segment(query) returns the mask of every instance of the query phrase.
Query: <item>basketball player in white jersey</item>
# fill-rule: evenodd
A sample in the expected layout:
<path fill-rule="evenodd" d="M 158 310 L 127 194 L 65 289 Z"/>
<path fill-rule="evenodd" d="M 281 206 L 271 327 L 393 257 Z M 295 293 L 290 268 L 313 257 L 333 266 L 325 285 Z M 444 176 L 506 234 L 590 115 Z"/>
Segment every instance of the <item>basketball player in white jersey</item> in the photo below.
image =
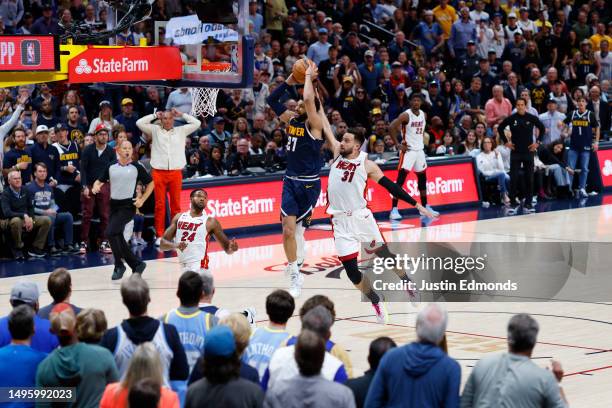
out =
<path fill-rule="evenodd" d="M 362 275 L 358 268 L 357 258 L 362 243 L 371 243 L 380 247 L 375 250 L 377 256 L 386 257 L 393 257 L 387 246 L 364 196 L 368 179 L 380 184 L 395 197 L 415 206 L 423 216 L 433 217 L 432 212 L 419 204 L 398 185 L 387 178 L 377 164 L 367 158 L 367 153 L 359 151 L 365 140 L 363 132 L 344 133 L 341 143 L 335 140 L 331 144 L 334 160 L 330 167 L 327 195 L 328 201 L 327 213 L 331 214 L 336 251 L 352 283 L 371 301 L 379 323 L 388 323 L 388 316 L 381 298 L 374 291 L 368 279 Z M 404 270 L 395 272 L 404 280 L 409 280 Z"/>
<path fill-rule="evenodd" d="M 426 114 L 420 109 L 422 101 L 420 94 L 412 94 L 410 100 L 411 108 L 400 114 L 390 125 L 390 134 L 397 142 L 397 135 L 401 127 L 403 138 L 401 145 L 401 151 L 397 182 L 400 187 L 404 186 L 408 172 L 412 170 L 416 173 L 421 202 L 435 217 L 440 216 L 438 212 L 434 210 L 427 204 L 426 173 L 427 164 L 425 155 L 423 138 L 426 125 Z M 395 220 L 403 219 L 398 209 L 398 202 L 397 198 L 393 198 L 392 203 L 392 209 L 390 213 L 390 219 Z"/>
<path fill-rule="evenodd" d="M 207 215 L 204 210 L 208 200 L 207 193 L 201 189 L 195 189 L 190 193 L 191 210 L 176 215 L 161 239 L 160 247 L 161 251 L 177 250 L 182 272 L 191 271 L 208 271 L 208 244 L 210 235 L 214 236 L 216 241 L 220 244 L 227 254 L 231 254 L 238 250 L 238 245 L 235 239 L 229 240 L 223 231 L 221 224 L 214 218 Z"/>

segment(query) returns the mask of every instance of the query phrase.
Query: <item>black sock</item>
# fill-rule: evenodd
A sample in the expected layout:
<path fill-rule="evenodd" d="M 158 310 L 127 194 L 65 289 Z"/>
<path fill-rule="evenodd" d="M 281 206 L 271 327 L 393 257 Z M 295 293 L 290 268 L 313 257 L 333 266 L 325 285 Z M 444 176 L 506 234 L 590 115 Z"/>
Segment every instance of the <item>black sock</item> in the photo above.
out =
<path fill-rule="evenodd" d="M 378 294 L 372 289 L 370 289 L 368 293 L 365 294 L 366 297 L 370 300 L 372 304 L 377 304 L 380 302 L 380 298 Z"/>
<path fill-rule="evenodd" d="M 423 206 L 427 206 L 427 195 L 426 190 L 420 190 L 420 199 L 421 203 Z"/>

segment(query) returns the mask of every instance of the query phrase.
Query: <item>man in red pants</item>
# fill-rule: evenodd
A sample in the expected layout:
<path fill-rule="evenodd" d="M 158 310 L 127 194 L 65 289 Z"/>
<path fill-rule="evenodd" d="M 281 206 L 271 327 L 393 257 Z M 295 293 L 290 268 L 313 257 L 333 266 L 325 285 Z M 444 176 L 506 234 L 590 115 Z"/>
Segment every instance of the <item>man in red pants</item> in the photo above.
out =
<path fill-rule="evenodd" d="M 166 211 L 166 195 L 170 194 L 170 220 L 180 211 L 180 195 L 182 184 L 182 170 L 186 164 L 186 159 L 184 151 L 186 138 L 200 127 L 201 122 L 193 116 L 172 109 L 171 111 L 159 111 L 154 114 L 145 116 L 136 122 L 139 129 L 148 137 L 152 138 L 151 157 L 152 176 L 155 186 L 154 192 L 155 198 L 155 213 L 154 220 L 157 238 L 155 242 L 156 246 L 160 246 L 160 238 L 165 231 Z M 181 119 L 187 123 L 178 127 L 174 127 L 175 119 Z M 159 119 L 161 124 L 151 123 Z"/>

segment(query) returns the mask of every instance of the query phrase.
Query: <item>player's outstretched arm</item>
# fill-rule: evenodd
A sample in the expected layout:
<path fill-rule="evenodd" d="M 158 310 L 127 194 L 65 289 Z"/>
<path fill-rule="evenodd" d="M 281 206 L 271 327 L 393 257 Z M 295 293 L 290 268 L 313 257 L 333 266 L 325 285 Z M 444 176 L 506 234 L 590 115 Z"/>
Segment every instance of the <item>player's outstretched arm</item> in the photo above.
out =
<path fill-rule="evenodd" d="M 288 123 L 291 118 L 296 115 L 292 112 L 286 109 L 283 103 L 283 100 L 290 86 L 297 84 L 292 73 L 286 80 L 286 81 L 276 87 L 272 93 L 268 97 L 266 101 L 282 122 Z"/>
<path fill-rule="evenodd" d="M 377 164 L 370 160 L 365 160 L 365 166 L 368 177 L 382 186 L 394 197 L 398 199 L 406 202 L 414 206 L 418 210 L 420 214 L 434 219 L 434 215 L 426 208 L 420 204 L 398 185 L 387 178 Z"/>
<path fill-rule="evenodd" d="M 340 143 L 336 140 L 335 136 L 325 112 L 324 108 L 322 104 L 320 104 L 319 109 L 319 114 L 321 118 L 323 127 L 322 130 L 324 137 L 326 141 L 326 146 L 332 153 L 335 159 L 340 153 Z"/>
<path fill-rule="evenodd" d="M 307 113 L 309 130 L 314 138 L 321 139 L 322 137 L 323 122 L 317 110 L 315 101 L 316 95 L 313 82 L 316 77 L 318 72 L 317 67 L 312 61 L 309 61 L 308 67 L 305 74 L 305 80 L 303 96 L 305 108 Z"/>
<path fill-rule="evenodd" d="M 390 136 L 391 136 L 393 140 L 396 145 L 398 144 L 398 136 L 400 132 L 401 125 L 408 122 L 409 120 L 408 114 L 405 112 L 403 112 L 395 119 L 391 122 L 389 129 Z"/>
<path fill-rule="evenodd" d="M 187 246 L 187 242 L 181 242 L 177 245 L 174 241 L 176 235 L 177 229 L 178 220 L 181 214 L 176 214 L 172 220 L 170 226 L 166 230 L 163 235 L 160 241 L 160 250 L 167 251 L 177 249 L 184 250 Z"/>
<path fill-rule="evenodd" d="M 220 223 L 216 218 L 210 217 L 207 221 L 207 225 L 206 225 L 208 233 L 212 234 L 215 238 L 215 239 L 222 247 L 227 254 L 232 254 L 238 250 L 238 244 L 235 238 L 230 239 L 226 236 Z"/>

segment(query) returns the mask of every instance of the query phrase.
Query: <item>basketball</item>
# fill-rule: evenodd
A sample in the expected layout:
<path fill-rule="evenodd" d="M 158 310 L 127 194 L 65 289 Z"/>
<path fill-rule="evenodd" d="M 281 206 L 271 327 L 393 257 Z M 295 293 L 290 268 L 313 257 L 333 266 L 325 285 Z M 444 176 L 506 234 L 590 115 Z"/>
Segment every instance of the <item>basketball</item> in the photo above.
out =
<path fill-rule="evenodd" d="M 293 77 L 298 83 L 303 84 L 305 81 L 305 76 L 306 70 L 308 67 L 308 60 L 304 58 L 297 61 L 296 62 L 293 66 L 292 71 Z"/>

